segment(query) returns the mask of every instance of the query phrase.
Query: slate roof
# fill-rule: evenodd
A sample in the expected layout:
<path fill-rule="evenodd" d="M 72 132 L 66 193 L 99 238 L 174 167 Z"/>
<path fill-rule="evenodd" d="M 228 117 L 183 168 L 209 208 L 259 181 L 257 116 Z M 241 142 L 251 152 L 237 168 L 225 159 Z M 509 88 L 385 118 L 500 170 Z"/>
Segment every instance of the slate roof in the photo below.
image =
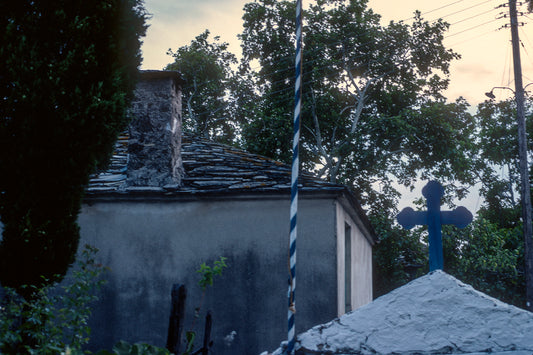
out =
<path fill-rule="evenodd" d="M 115 145 L 115 150 L 111 159 L 109 166 L 106 171 L 91 175 L 87 191 L 88 192 L 108 192 L 122 190 L 125 186 L 127 174 L 128 154 L 128 148 L 129 134 L 124 133 L 119 136 Z"/>
<path fill-rule="evenodd" d="M 264 193 L 284 193 L 290 196 L 291 166 L 260 155 L 249 153 L 241 149 L 197 137 L 186 133 L 182 135 L 181 153 L 184 173 L 179 187 L 166 188 L 149 186 L 143 187 L 137 187 L 128 186 L 127 181 L 128 151 L 129 134 L 123 133 L 117 141 L 116 148 L 107 170 L 91 176 L 86 192 L 86 198 L 97 198 L 111 196 L 149 195 L 177 196 L 181 197 L 207 195 L 235 196 L 239 194 Z M 349 202 L 360 217 L 364 227 L 369 231 L 375 242 L 376 238 L 375 232 L 354 194 L 346 186 L 328 182 L 309 173 L 299 172 L 299 192 L 304 194 L 312 192 L 314 197 L 319 193 L 327 193 L 342 194 Z"/>
<path fill-rule="evenodd" d="M 109 168 L 104 172 L 92 175 L 87 190 L 88 195 L 104 193 L 125 193 L 139 191 L 186 193 L 206 193 L 221 192 L 225 193 L 240 192 L 273 192 L 290 189 L 291 169 L 289 165 L 227 145 L 217 143 L 184 133 L 182 137 L 181 153 L 183 162 L 184 174 L 181 185 L 178 189 L 170 190 L 158 187 L 128 187 L 126 183 L 128 155 L 128 135 L 124 134 L 119 137 Z M 303 172 L 299 176 L 299 183 L 301 191 L 343 191 L 347 187 L 322 180 L 311 174 Z"/>

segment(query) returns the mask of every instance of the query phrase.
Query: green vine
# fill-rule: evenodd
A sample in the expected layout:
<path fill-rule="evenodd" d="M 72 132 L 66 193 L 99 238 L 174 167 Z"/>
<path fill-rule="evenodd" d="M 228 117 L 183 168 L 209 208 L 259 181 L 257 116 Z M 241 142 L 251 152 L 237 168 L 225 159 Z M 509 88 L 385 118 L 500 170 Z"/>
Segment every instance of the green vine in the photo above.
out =
<path fill-rule="evenodd" d="M 221 256 L 220 259 L 215 261 L 213 266 L 209 266 L 205 263 L 202 263 L 197 271 L 197 272 L 201 274 L 202 276 L 198 283 L 204 292 L 208 286 L 213 286 L 214 276 L 221 275 L 224 268 L 228 268 L 226 262 L 227 258 Z"/>

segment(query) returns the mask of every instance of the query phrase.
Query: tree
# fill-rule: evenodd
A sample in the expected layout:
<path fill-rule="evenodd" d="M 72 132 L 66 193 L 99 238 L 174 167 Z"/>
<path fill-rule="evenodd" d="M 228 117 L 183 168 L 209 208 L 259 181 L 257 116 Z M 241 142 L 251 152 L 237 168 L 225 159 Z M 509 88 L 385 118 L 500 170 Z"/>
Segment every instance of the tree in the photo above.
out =
<path fill-rule="evenodd" d="M 316 0 L 304 11 L 303 98 L 300 158 L 304 169 L 313 170 L 333 182 L 346 184 L 352 188 L 363 205 L 367 207 L 373 224 L 382 239 L 373 250 L 377 269 L 375 283 L 377 294 L 389 291 L 416 276 L 425 264 L 424 247 L 419 237 L 394 227 L 398 198 L 397 183 L 410 187 L 418 179 L 438 179 L 446 185 L 448 197 L 463 197 L 474 180 L 473 168 L 477 149 L 472 139 L 476 123 L 468 111 L 468 103 L 462 99 L 449 103 L 441 93 L 447 87 L 450 61 L 460 58 L 458 54 L 445 48 L 442 41 L 448 25 L 441 20 L 429 24 L 416 12 L 412 24 L 401 22 L 380 26 L 379 16 L 367 7 L 367 0 Z M 294 55 L 294 1 L 259 0 L 245 5 L 244 30 L 240 36 L 243 50 L 243 67 L 253 74 L 259 97 L 256 108 L 243 127 L 243 144 L 248 150 L 288 162 L 291 158 Z"/>
<path fill-rule="evenodd" d="M 77 219 L 85 186 L 91 173 L 105 166 L 112 152 L 117 135 L 126 127 L 129 119 L 127 112 L 141 59 L 139 38 L 145 33 L 145 14 L 141 0 L 108 0 L 82 1 L 78 0 L 38 1 L 23 1 L 0 4 L 0 59 L 4 68 L 0 74 L 0 167 L 0 215 L 3 231 L 0 247 L 0 282 L 5 286 L 15 287 L 25 298 L 31 297 L 31 287 L 23 289 L 23 285 L 41 286 L 61 278 L 73 261 L 78 247 L 79 233 Z"/>
<path fill-rule="evenodd" d="M 448 226 L 443 227 L 443 245 L 445 260 L 444 270 L 481 291 L 508 303 L 525 308 L 525 288 L 523 248 L 521 225 L 510 228 L 502 228 L 480 216 L 473 223 L 463 230 Z"/>
<path fill-rule="evenodd" d="M 228 43 L 219 42 L 220 38 L 216 35 L 211 43 L 209 40 L 210 30 L 205 30 L 202 34 L 198 35 L 189 45 L 181 47 L 175 52 L 169 50 L 168 54 L 174 56 L 174 62 L 167 65 L 165 70 L 176 70 L 180 72 L 184 81 L 183 90 L 183 104 L 184 108 L 183 123 L 184 129 L 202 137 L 215 139 L 227 143 L 235 142 L 238 126 L 232 119 L 232 86 L 236 85 L 236 78 L 231 66 L 237 63 L 236 56 L 227 50 Z"/>
<path fill-rule="evenodd" d="M 373 254 L 374 267 L 376 271 L 373 276 L 373 296 L 378 297 L 387 293 L 428 272 L 428 251 L 427 244 L 422 244 L 420 234 L 409 231 L 394 223 L 394 216 L 388 216 L 378 213 L 372 213 L 368 216 L 379 238 L 378 244 L 374 247 Z"/>
<path fill-rule="evenodd" d="M 478 179 L 481 183 L 480 193 L 484 198 L 484 203 L 478 213 L 478 217 L 474 223 L 463 231 L 447 228 L 444 246 L 446 262 L 446 271 L 471 284 L 478 289 L 504 301 L 525 308 L 525 287 L 524 250 L 522 236 L 522 227 L 519 190 L 520 181 L 516 110 L 516 100 L 499 101 L 489 100 L 478 105 L 476 118 L 479 153 Z M 526 116 L 531 117 L 532 108 L 530 100 L 525 106 Z M 533 126 L 528 119 L 527 129 L 530 137 L 533 132 Z M 531 140 L 528 145 L 531 154 L 533 146 Z"/>
<path fill-rule="evenodd" d="M 424 21 L 417 12 L 412 25 L 391 22 L 387 27 L 379 26 L 379 15 L 366 8 L 366 0 L 317 0 L 305 11 L 303 88 L 304 96 L 300 155 L 303 167 L 327 177 L 332 182 L 341 182 L 353 187 L 364 204 L 371 206 L 379 193 L 377 186 L 390 192 L 395 179 L 408 186 L 422 173 L 423 177 L 439 177 L 464 183 L 472 182 L 472 177 L 468 174 L 472 156 L 470 138 L 474 128 L 474 121 L 467 111 L 467 103 L 461 99 L 454 103 L 447 103 L 441 93 L 447 86 L 449 63 L 459 55 L 443 47 L 442 40 L 448 25 L 440 20 L 431 24 Z M 243 127 L 244 144 L 249 150 L 289 162 L 290 156 L 293 74 L 294 3 L 289 1 L 262 0 L 245 5 L 244 28 L 241 38 L 245 65 L 258 60 L 260 68 L 255 74 L 255 80 L 261 99 L 257 109 L 258 113 Z M 459 195 L 465 191 L 458 189 Z"/>
<path fill-rule="evenodd" d="M 487 219 L 503 228 L 511 228 L 516 226 L 520 219 L 520 197 L 518 193 L 520 181 L 518 145 L 516 111 L 516 102 L 512 100 L 500 101 L 489 100 L 479 104 L 476 116 L 477 124 L 479 128 L 479 143 L 480 159 L 486 163 L 483 169 L 479 169 L 480 181 L 482 182 L 481 193 L 485 198 L 485 203 L 480 212 Z M 533 133 L 533 126 L 528 122 L 527 132 Z M 531 105 L 527 105 L 526 112 L 531 110 Z M 530 153 L 532 146 L 530 141 Z"/>

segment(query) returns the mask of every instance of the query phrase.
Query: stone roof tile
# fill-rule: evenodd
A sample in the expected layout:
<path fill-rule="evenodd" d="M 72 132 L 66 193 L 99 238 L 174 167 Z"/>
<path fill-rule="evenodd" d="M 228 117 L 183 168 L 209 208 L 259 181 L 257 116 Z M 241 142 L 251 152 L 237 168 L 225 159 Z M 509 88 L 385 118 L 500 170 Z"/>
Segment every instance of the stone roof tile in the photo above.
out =
<path fill-rule="evenodd" d="M 99 194 L 113 192 L 123 192 L 158 191 L 165 192 L 171 190 L 182 193 L 223 192 L 235 192 L 239 191 L 258 192 L 271 192 L 279 190 L 285 190 L 290 189 L 291 169 L 289 165 L 227 145 L 214 142 L 187 134 L 183 134 L 181 151 L 184 173 L 181 186 L 172 189 L 154 188 L 149 186 L 133 188 L 127 185 L 128 147 L 129 136 L 124 134 L 119 137 L 116 146 L 116 150 L 112 158 L 109 168 L 104 172 L 92 175 L 87 190 L 88 194 Z M 345 189 L 342 185 L 332 184 L 306 172 L 301 172 L 299 178 L 299 186 L 305 190 L 317 190 L 328 191 Z"/>

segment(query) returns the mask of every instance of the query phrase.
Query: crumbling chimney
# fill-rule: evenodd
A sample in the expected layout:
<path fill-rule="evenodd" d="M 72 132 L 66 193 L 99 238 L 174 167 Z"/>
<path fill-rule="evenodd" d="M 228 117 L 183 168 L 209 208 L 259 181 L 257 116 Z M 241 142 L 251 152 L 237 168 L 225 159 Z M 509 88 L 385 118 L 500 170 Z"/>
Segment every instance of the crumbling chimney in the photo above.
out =
<path fill-rule="evenodd" d="M 128 151 L 129 157 L 127 173 L 127 185 L 131 187 L 155 187 L 171 189 L 178 188 L 181 182 L 182 169 L 181 148 L 181 78 L 179 73 L 174 71 L 151 71 L 141 71 L 141 77 L 135 91 L 135 98 L 132 104 L 132 108 L 134 117 L 129 127 L 129 144 Z"/>

